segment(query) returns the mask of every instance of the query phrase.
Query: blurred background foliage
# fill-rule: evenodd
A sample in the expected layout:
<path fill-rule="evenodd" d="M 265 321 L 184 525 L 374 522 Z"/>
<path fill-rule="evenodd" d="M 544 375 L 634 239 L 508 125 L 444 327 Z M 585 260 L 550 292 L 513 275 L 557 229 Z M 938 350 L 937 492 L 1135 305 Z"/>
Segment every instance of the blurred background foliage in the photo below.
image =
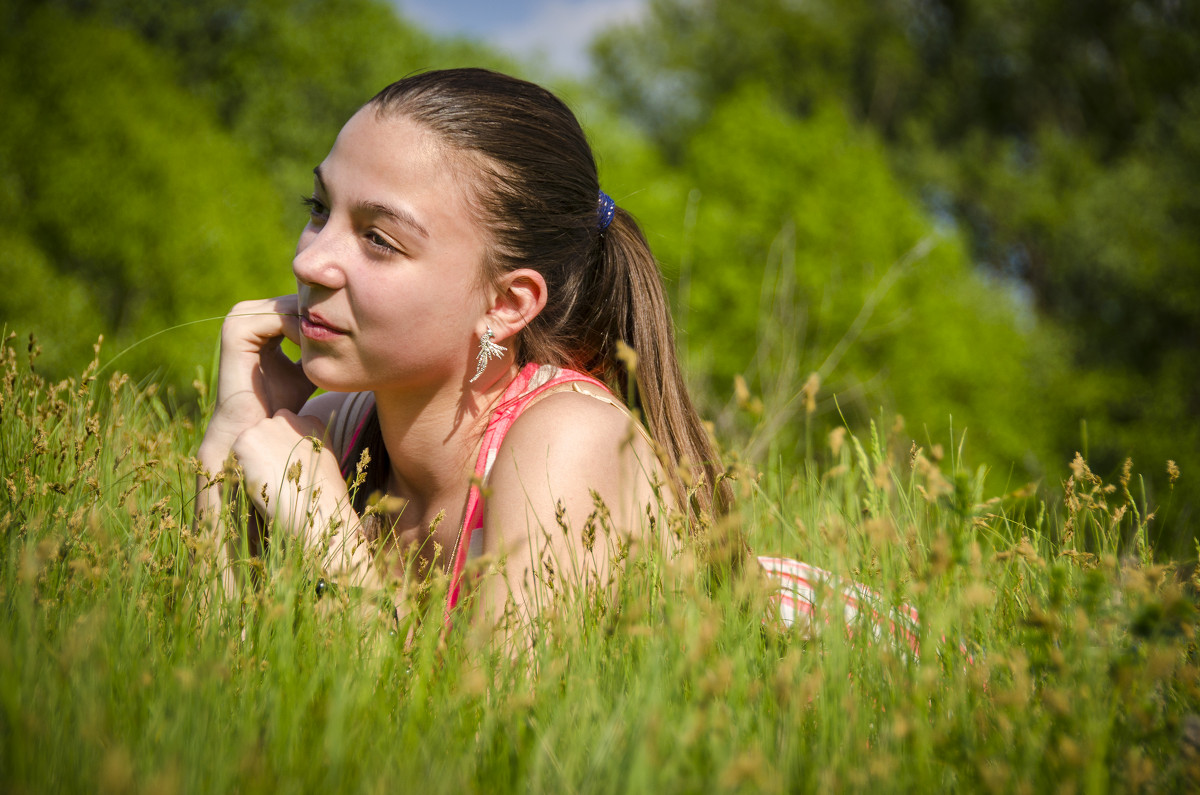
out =
<path fill-rule="evenodd" d="M 1066 464 L 1080 449 L 1098 473 L 1113 474 L 1132 456 L 1166 551 L 1191 553 L 1200 460 L 1200 382 L 1196 373 L 1200 320 L 1200 10 L 1180 0 L 651 0 L 644 18 L 596 41 L 593 79 L 553 86 L 577 109 L 593 136 L 606 189 L 642 220 L 675 299 L 680 341 L 703 408 L 730 446 L 761 465 L 798 472 L 833 426 L 874 421 L 925 446 L 956 451 L 965 430 L 968 464 L 989 466 L 999 487 L 1066 478 Z M 175 385 L 184 400 L 199 367 L 210 368 L 218 326 L 217 318 L 236 300 L 290 290 L 289 252 L 305 216 L 296 203 L 344 120 L 380 87 L 411 71 L 470 63 L 521 73 L 523 66 L 472 42 L 435 39 L 406 22 L 381 0 L 196 0 L 183 5 L 131 0 L 2 0 L 0 9 L 0 206 L 9 222 L 0 229 L 0 318 L 13 330 L 36 333 L 45 350 L 38 366 L 57 376 L 81 368 L 98 333 L 106 334 L 104 361 L 136 342 L 116 366 Z M 1178 461 L 1183 476 L 1170 484 L 1166 460 Z"/>
<path fill-rule="evenodd" d="M 1031 472 L 1057 473 L 1075 449 L 1085 453 L 1097 471 L 1114 473 L 1130 455 L 1145 476 L 1149 504 L 1158 507 L 1164 546 L 1191 551 L 1200 460 L 1200 295 L 1200 180 L 1200 5 L 1174 0 L 739 0 L 653 0 L 643 23 L 607 33 L 596 45 L 597 83 L 673 165 L 697 169 L 695 141 L 751 84 L 797 124 L 811 128 L 838 107 L 859 137 L 870 132 L 901 192 L 917 205 L 927 224 L 960 242 L 970 270 L 929 268 L 930 304 L 906 294 L 899 303 L 926 313 L 895 333 L 924 337 L 923 358 L 886 356 L 886 393 L 906 415 L 954 411 L 955 427 L 970 426 L 976 452 L 998 470 L 1009 460 Z M 797 238 L 796 265 L 831 288 L 839 274 L 836 236 Z M 854 218 L 824 228 L 828 234 L 852 224 L 860 237 L 879 226 L 899 236 L 881 193 L 864 189 Z M 747 171 L 745 185 L 753 191 L 806 158 L 796 137 L 794 151 Z M 854 263 L 886 263 L 889 249 L 865 247 L 852 253 Z M 774 146 L 772 132 L 744 131 L 761 154 Z M 810 185 L 804 183 L 780 204 L 800 208 Z M 1163 468 L 1171 458 L 1185 473 L 1173 488 Z M 836 180 L 828 171 L 838 159 L 825 159 L 817 181 Z M 822 297 L 807 293 L 809 312 Z"/>

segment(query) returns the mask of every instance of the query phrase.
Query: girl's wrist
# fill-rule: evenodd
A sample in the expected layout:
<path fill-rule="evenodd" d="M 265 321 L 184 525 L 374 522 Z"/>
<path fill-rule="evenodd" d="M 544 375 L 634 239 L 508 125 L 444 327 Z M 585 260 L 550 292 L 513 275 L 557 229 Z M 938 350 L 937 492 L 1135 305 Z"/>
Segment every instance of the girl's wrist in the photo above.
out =
<path fill-rule="evenodd" d="M 220 471 L 228 457 L 233 446 L 234 438 L 229 438 L 224 434 L 213 434 L 210 429 L 205 435 L 197 451 L 196 457 L 205 468 L 214 473 Z"/>

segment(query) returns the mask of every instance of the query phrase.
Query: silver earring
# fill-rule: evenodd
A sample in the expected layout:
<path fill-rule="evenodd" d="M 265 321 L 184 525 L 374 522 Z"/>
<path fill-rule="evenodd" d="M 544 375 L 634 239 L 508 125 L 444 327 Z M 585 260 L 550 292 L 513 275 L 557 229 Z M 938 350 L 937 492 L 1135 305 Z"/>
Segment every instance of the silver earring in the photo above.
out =
<path fill-rule="evenodd" d="M 494 358 L 500 358 L 508 348 L 497 344 L 492 341 L 494 334 L 488 326 L 485 332 L 480 339 L 480 349 L 477 356 L 477 369 L 475 375 L 470 379 L 469 383 L 473 383 L 482 375 L 486 368 L 489 361 Z"/>

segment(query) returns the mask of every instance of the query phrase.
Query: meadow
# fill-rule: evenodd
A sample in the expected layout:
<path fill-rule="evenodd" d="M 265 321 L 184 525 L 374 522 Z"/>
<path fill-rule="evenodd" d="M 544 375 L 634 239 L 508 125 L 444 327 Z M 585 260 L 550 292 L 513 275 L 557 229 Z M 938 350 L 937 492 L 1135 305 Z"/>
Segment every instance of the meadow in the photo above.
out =
<path fill-rule="evenodd" d="M 1148 540 L 1153 518 L 1131 470 L 1106 484 L 1078 457 L 1065 484 L 984 494 L 984 471 L 964 471 L 961 450 L 899 448 L 897 429 L 879 422 L 860 438 L 841 430 L 815 442 L 802 471 L 755 471 L 727 450 L 740 500 L 734 516 L 718 521 L 669 517 L 655 528 L 687 539 L 670 555 L 599 523 L 599 538 L 625 568 L 618 589 L 604 595 L 549 583 L 537 623 L 502 639 L 460 622 L 443 633 L 436 580 L 422 585 L 432 596 L 398 626 L 346 591 L 315 599 L 311 563 L 279 544 L 260 562 L 261 584 L 230 600 L 212 587 L 214 549 L 190 532 L 197 447 L 205 410 L 178 406 L 167 391 L 94 364 L 76 378 L 51 384 L 38 375 L 36 340 L 7 336 L 0 353 L 0 789 L 5 792 L 423 792 L 1176 791 L 1200 787 L 1200 664 L 1196 649 L 1196 562 L 1157 560 Z M 743 540 L 755 553 L 796 557 L 874 590 L 883 604 L 910 604 L 921 612 L 916 650 L 831 617 L 806 628 L 787 628 L 773 618 L 770 590 L 752 562 L 738 554 Z"/>

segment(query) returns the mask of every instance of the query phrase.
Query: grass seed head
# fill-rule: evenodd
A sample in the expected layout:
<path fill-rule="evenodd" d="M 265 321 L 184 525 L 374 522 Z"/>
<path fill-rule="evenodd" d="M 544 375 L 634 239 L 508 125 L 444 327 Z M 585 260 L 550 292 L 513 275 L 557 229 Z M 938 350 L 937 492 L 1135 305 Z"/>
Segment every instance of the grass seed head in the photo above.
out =
<path fill-rule="evenodd" d="M 817 404 L 817 397 L 820 387 L 820 375 L 816 372 L 811 372 L 802 388 L 802 392 L 804 396 L 805 411 L 806 415 L 810 417 L 816 412 Z"/>
<path fill-rule="evenodd" d="M 831 452 L 833 458 L 839 458 L 842 449 L 844 444 L 847 431 L 846 426 L 839 426 L 830 431 L 829 436 L 829 444 Z"/>
<path fill-rule="evenodd" d="M 623 363 L 631 376 L 635 375 L 638 367 L 638 355 L 636 351 L 623 341 L 618 340 L 616 347 L 616 355 L 619 361 Z"/>

